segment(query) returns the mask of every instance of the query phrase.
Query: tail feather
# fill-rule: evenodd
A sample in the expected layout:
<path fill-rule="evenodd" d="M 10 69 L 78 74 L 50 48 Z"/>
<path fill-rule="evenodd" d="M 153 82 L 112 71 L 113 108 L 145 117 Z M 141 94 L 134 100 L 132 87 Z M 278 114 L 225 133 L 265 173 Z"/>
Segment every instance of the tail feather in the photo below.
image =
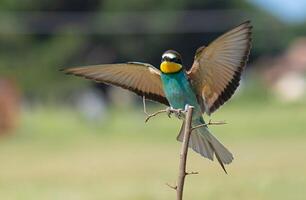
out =
<path fill-rule="evenodd" d="M 199 134 L 195 134 L 193 131 L 190 136 L 189 145 L 189 147 L 193 149 L 194 151 L 211 160 L 213 160 L 213 151 L 209 144 L 208 140 L 206 140 L 201 136 Z M 185 123 L 183 123 L 179 135 L 177 136 L 177 140 L 181 142 L 183 141 Z"/>
<path fill-rule="evenodd" d="M 232 162 L 233 158 L 233 156 L 229 150 L 223 145 L 211 134 L 207 128 L 208 127 L 202 127 L 195 130 L 191 133 L 189 143 L 189 147 L 193 149 L 194 151 L 207 158 L 211 160 L 213 160 L 215 155 L 218 161 L 225 172 L 227 173 L 224 164 L 228 164 Z M 177 140 L 182 142 L 183 138 L 184 128 L 184 124 L 183 122 L 179 135 L 177 136 Z M 194 127 L 195 126 L 200 124 L 202 123 L 196 121 L 192 123 Z"/>
<path fill-rule="evenodd" d="M 223 163 L 219 155 L 215 149 L 213 145 L 210 144 L 210 147 L 214 150 L 215 154 L 216 157 L 219 163 L 226 174 L 227 174 L 227 172 Z"/>

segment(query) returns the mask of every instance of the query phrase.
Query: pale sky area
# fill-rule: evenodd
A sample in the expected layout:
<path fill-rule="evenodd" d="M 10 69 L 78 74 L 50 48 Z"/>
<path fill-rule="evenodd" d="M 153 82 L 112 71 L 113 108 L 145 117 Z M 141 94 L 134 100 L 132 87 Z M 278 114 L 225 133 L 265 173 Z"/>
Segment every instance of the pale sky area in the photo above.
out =
<path fill-rule="evenodd" d="M 306 0 L 248 0 L 251 2 L 265 10 L 270 12 L 275 16 L 279 18 L 283 21 L 289 23 L 300 23 L 305 21 L 306 19 Z"/>

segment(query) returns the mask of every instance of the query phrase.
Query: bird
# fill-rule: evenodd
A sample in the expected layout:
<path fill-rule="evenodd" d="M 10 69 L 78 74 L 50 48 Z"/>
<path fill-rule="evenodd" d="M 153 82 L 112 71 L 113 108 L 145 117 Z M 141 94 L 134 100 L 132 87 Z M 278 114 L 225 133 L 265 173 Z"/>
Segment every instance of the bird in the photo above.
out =
<path fill-rule="evenodd" d="M 210 115 L 214 112 L 228 100 L 230 99 L 239 85 L 242 73 L 245 68 L 250 53 L 251 45 L 252 26 L 250 21 L 246 21 L 226 32 L 207 45 L 202 46 L 197 49 L 195 54 L 193 63 L 190 69 L 187 71 L 183 64 L 181 55 L 175 50 L 167 50 L 162 55 L 160 67 L 157 68 L 150 64 L 138 62 L 131 62 L 115 64 L 105 64 L 82 67 L 67 68 L 63 70 L 65 73 L 83 77 L 102 83 L 120 87 L 131 91 L 147 99 L 155 101 L 175 109 L 185 109 L 186 105 L 194 106 L 194 111 L 192 117 L 192 126 L 197 126 L 205 123 L 203 116 L 205 114 Z M 226 174 L 227 173 L 224 165 L 232 162 L 234 158 L 232 153 L 211 133 L 207 126 L 203 126 L 191 132 L 188 146 L 200 155 L 213 161 L 215 157 Z M 178 141 L 182 142 L 183 138 L 184 122 L 177 137 Z"/>

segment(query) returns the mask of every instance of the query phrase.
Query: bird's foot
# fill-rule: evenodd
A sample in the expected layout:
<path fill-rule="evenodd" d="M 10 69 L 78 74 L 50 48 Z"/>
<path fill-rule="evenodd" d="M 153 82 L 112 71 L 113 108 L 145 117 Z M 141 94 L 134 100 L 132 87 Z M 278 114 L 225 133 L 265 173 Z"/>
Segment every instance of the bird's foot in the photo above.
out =
<path fill-rule="evenodd" d="M 175 116 L 179 119 L 184 119 L 185 115 L 185 111 L 182 109 L 177 109 L 177 112 L 175 112 Z"/>
<path fill-rule="evenodd" d="M 174 113 L 174 109 L 171 107 L 167 107 L 166 110 L 167 115 L 170 119 L 172 117 L 170 116 Z"/>
<path fill-rule="evenodd" d="M 182 109 L 175 109 L 172 107 L 168 107 L 166 110 L 168 116 L 170 119 L 172 114 L 173 114 L 179 119 L 183 119 L 185 115 L 185 111 Z"/>

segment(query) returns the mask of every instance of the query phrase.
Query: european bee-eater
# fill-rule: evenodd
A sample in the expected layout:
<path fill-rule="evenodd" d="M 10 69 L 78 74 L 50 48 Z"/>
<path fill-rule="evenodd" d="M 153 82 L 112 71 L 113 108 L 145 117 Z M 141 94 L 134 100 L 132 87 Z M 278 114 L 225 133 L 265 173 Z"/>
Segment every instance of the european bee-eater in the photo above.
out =
<path fill-rule="evenodd" d="M 190 70 L 186 71 L 183 66 L 180 54 L 170 49 L 163 54 L 159 69 L 149 64 L 135 62 L 131 62 L 120 64 L 108 64 L 84 67 L 71 68 L 64 70 L 66 73 L 80 76 L 100 82 L 117 86 L 130 90 L 145 98 L 159 102 L 177 109 L 185 109 L 186 104 L 194 106 L 192 122 L 192 126 L 196 126 L 205 123 L 202 115 L 205 113 L 209 115 L 219 108 L 222 105 L 232 96 L 239 84 L 242 72 L 245 67 L 249 55 L 251 44 L 251 31 L 252 27 L 249 20 L 220 36 L 206 47 L 202 45 L 196 52 L 193 64 Z M 207 127 L 202 127 L 192 132 L 190 138 L 189 147 L 201 155 L 211 160 L 214 160 L 214 155 L 224 170 L 224 164 L 228 164 L 232 162 L 233 156 L 231 152 L 225 147 L 212 135 Z M 177 137 L 178 141 L 182 141 L 182 130 Z"/>

